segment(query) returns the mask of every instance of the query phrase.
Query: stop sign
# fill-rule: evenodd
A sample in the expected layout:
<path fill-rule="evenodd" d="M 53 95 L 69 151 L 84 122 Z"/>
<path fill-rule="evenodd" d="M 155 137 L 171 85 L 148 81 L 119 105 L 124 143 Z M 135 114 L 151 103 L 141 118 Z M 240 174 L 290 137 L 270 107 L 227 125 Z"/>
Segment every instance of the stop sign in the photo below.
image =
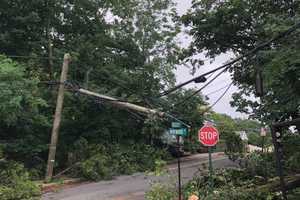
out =
<path fill-rule="evenodd" d="M 218 130 L 214 127 L 208 124 L 206 124 L 199 130 L 198 134 L 198 138 L 201 143 L 205 146 L 214 146 L 218 143 L 219 139 L 219 134 Z"/>

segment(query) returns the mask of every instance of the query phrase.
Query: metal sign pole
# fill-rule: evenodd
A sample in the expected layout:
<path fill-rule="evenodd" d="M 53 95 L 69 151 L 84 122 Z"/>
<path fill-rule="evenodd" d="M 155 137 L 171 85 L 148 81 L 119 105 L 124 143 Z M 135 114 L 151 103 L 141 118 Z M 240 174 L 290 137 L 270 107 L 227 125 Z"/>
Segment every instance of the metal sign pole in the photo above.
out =
<path fill-rule="evenodd" d="M 213 179 L 212 175 L 213 175 L 212 158 L 212 147 L 210 146 L 208 147 L 209 159 L 209 178 L 210 192 L 212 192 L 213 188 Z"/>
<path fill-rule="evenodd" d="M 177 153 L 178 169 L 178 192 L 179 198 L 177 199 L 181 200 L 181 173 L 180 158 L 180 136 L 178 135 L 176 136 L 177 140 Z"/>

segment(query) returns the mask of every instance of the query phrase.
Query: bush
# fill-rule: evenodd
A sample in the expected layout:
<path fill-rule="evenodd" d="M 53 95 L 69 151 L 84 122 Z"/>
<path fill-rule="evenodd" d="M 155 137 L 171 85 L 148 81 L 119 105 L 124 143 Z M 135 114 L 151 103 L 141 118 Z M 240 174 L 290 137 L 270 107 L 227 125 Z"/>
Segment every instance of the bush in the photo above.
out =
<path fill-rule="evenodd" d="M 41 192 L 39 187 L 29 179 L 29 173 L 25 171 L 24 166 L 15 162 L 1 162 L 0 165 L 0 199 L 3 200 L 36 200 L 40 199 Z"/>
<path fill-rule="evenodd" d="M 114 176 L 122 174 L 131 174 L 137 172 L 142 172 L 155 169 L 162 159 L 167 159 L 169 156 L 166 150 L 156 149 L 148 145 L 140 144 L 135 144 L 121 145 L 115 144 L 107 147 L 103 145 L 97 144 L 89 144 L 85 139 L 81 138 L 75 145 L 76 152 L 75 150 L 72 154 L 73 159 L 72 162 L 74 163 L 78 162 L 79 163 L 72 173 L 75 176 L 83 177 L 90 180 L 99 180 L 112 178 Z"/>
<path fill-rule="evenodd" d="M 243 169 L 225 169 L 221 170 L 217 170 L 213 177 L 213 183 L 214 187 L 212 192 L 208 183 L 209 179 L 208 175 L 201 176 L 196 178 L 189 182 L 184 186 L 184 196 L 187 197 L 193 194 L 197 194 L 201 200 L 229 200 L 227 199 L 236 200 L 265 200 L 272 199 L 278 196 L 278 193 L 273 193 L 263 190 L 256 190 L 256 186 L 262 185 L 263 183 L 260 177 L 256 176 L 252 176 L 247 170 Z"/>
<path fill-rule="evenodd" d="M 202 147 L 203 149 L 203 147 L 200 143 L 199 141 L 191 140 L 193 141 L 187 140 L 185 140 L 184 143 L 184 151 L 185 151 L 189 152 L 193 154 L 198 152 Z"/>
<path fill-rule="evenodd" d="M 296 133 L 292 134 L 293 133 L 288 133 L 284 136 L 283 141 L 283 152 L 285 161 L 284 163 L 286 172 L 294 174 L 295 173 L 300 173 L 300 167 L 299 169 L 300 163 L 300 135 Z"/>
<path fill-rule="evenodd" d="M 245 149 L 244 144 L 240 138 L 239 136 L 234 133 L 226 134 L 224 139 L 226 144 L 226 148 L 225 152 L 226 154 L 237 153 L 244 153 Z"/>
<path fill-rule="evenodd" d="M 99 153 L 80 163 L 79 167 L 80 169 L 80 173 L 82 176 L 83 177 L 89 180 L 93 180 L 95 181 L 105 179 L 109 179 L 113 176 L 112 171 L 109 165 L 109 160 L 106 156 Z"/>
<path fill-rule="evenodd" d="M 274 177 L 276 173 L 276 171 L 275 167 L 276 167 L 274 155 L 273 153 L 252 153 L 248 155 L 247 155 L 244 160 L 243 167 L 245 168 L 247 172 L 253 176 L 262 176 L 266 178 Z"/>
<path fill-rule="evenodd" d="M 271 200 L 275 198 L 276 194 L 272 194 L 268 192 L 262 191 L 244 190 L 240 188 L 224 186 L 224 187 L 217 189 L 219 190 L 212 191 L 214 192 L 210 194 L 204 198 L 201 199 L 205 200 Z"/>
<path fill-rule="evenodd" d="M 150 191 L 146 192 L 145 198 L 147 199 L 145 200 L 174 200 L 176 196 L 176 191 L 170 187 L 166 185 L 160 183 L 156 183 L 154 184 L 153 184 Z"/>

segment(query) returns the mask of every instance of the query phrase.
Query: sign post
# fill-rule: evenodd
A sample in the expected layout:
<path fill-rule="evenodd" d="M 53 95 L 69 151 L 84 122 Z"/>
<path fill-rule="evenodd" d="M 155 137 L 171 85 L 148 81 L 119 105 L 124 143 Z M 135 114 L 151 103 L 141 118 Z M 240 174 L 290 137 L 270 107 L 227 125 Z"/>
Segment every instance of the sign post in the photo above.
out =
<path fill-rule="evenodd" d="M 181 200 L 181 173 L 180 158 L 180 135 L 176 135 L 177 143 L 177 155 L 178 171 L 178 190 L 179 200 Z"/>
<path fill-rule="evenodd" d="M 209 177 L 210 181 L 209 182 L 211 191 L 213 187 L 213 181 L 212 177 L 213 173 L 212 160 L 212 147 L 216 145 L 218 143 L 219 139 L 219 133 L 217 129 L 211 125 L 210 124 L 206 124 L 199 130 L 198 134 L 198 138 L 199 140 L 203 145 L 208 147 L 209 159 Z"/>
<path fill-rule="evenodd" d="M 181 184 L 181 169 L 180 152 L 180 137 L 187 136 L 188 131 L 187 128 L 182 128 L 182 124 L 177 122 L 172 122 L 172 128 L 169 129 L 169 134 L 172 135 L 176 136 L 176 140 L 177 154 L 178 174 L 178 192 L 179 198 L 177 199 L 181 200 L 182 199 Z"/>

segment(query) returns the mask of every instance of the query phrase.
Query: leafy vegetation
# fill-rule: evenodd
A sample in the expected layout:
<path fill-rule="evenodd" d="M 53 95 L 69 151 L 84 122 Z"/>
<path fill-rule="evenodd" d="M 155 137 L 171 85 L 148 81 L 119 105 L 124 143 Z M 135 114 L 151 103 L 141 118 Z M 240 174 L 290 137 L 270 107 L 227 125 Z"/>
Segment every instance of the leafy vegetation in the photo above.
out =
<path fill-rule="evenodd" d="M 68 79 L 86 88 L 144 106 L 167 110 L 170 104 L 168 99 L 160 101 L 150 98 L 157 96 L 161 90 L 171 87 L 175 82 L 175 77 L 173 71 L 178 62 L 178 56 L 181 51 L 177 43 L 176 37 L 180 30 L 173 1 L 143 1 L 139 0 L 121 1 L 110 1 L 90 0 L 70 1 L 66 0 L 52 1 L 44 0 L 23 2 L 16 0 L 5 0 L 1 2 L 0 13 L 2 19 L 0 25 L 0 66 L 0 82 L 1 86 L 0 109 L 0 126 L 1 138 L 0 142 L 3 146 L 3 154 L 6 159 L 22 162 L 35 178 L 41 178 L 45 173 L 47 155 L 56 97 L 56 86 L 48 85 L 44 82 L 58 80 L 61 67 L 63 54 L 68 52 L 73 56 Z M 142 171 L 152 167 L 156 153 L 164 148 L 160 143 L 159 139 L 169 121 L 158 119 L 153 116 L 145 116 L 116 108 L 104 103 L 97 103 L 91 99 L 66 92 L 63 115 L 55 166 L 55 173 L 72 166 L 73 162 L 65 162 L 72 158 L 74 144 L 83 137 L 94 149 L 86 149 L 91 153 L 80 160 L 81 172 L 87 177 L 93 177 L 91 170 L 96 170 L 99 174 L 96 179 L 121 173 L 131 173 L 137 170 Z M 186 111 L 185 118 L 191 110 L 194 115 L 194 120 L 198 117 L 193 109 L 204 102 L 200 95 L 194 99 L 197 103 Z M 180 95 L 184 95 L 184 90 L 173 96 L 172 102 L 176 102 Z M 141 160 L 141 164 L 136 164 L 135 156 Z M 119 162 L 112 162 L 111 154 Z M 197 118 L 197 123 L 201 123 L 201 118 Z M 116 166 L 106 168 L 111 164 Z M 140 155 L 151 156 L 146 158 Z M 104 168 L 99 167 L 101 162 Z M 96 153 L 92 157 L 91 152 Z M 103 150 L 104 154 L 99 153 Z"/>
<path fill-rule="evenodd" d="M 216 170 L 213 176 L 213 181 L 214 187 L 212 192 L 208 184 L 209 180 L 208 175 L 200 176 L 191 181 L 185 185 L 185 198 L 192 194 L 196 194 L 202 199 L 271 199 L 281 199 L 281 195 L 278 191 L 279 186 L 279 182 L 277 178 L 274 178 L 276 175 L 274 158 L 274 154 L 261 154 L 253 153 L 244 158 L 244 163 L 241 167 L 241 169 L 226 169 Z M 297 198 L 297 190 L 296 190 L 290 192 L 290 198 Z"/>
<path fill-rule="evenodd" d="M 34 182 L 30 181 L 29 173 L 26 171 L 22 165 L 15 162 L 11 162 L 1 161 L 0 164 L 0 196 L 1 200 L 18 200 L 16 199 L 36 200 L 40 199 L 41 191 L 40 192 L 40 187 L 35 184 Z"/>
<path fill-rule="evenodd" d="M 193 5 L 190 12 L 183 16 L 182 20 L 190 29 L 190 35 L 194 36 L 190 48 L 190 54 L 204 53 L 208 58 L 214 58 L 223 53 L 233 52 L 236 55 L 241 56 L 261 43 L 267 41 L 274 36 L 299 22 L 299 1 L 268 1 L 262 2 L 258 0 L 238 0 L 219 1 L 215 0 L 209 1 L 193 1 Z M 232 75 L 235 84 L 241 89 L 233 97 L 232 105 L 236 106 L 239 111 L 248 113 L 254 118 L 259 119 L 263 118 L 264 122 L 269 123 L 273 121 L 299 117 L 299 79 L 299 30 L 296 30 L 293 34 L 273 43 L 256 54 L 246 57 L 232 66 L 229 71 L 234 73 Z M 252 95 L 255 95 L 255 78 L 260 69 L 262 73 L 265 93 L 260 103 L 258 99 L 248 98 Z"/>
<path fill-rule="evenodd" d="M 202 54 L 212 60 L 219 55 L 229 53 L 238 56 L 244 55 L 259 44 L 284 31 L 299 21 L 300 1 L 214 0 L 192 1 L 193 7 L 181 18 L 177 15 L 174 2 L 170 0 L 55 0 L 2 0 L 0 8 L 0 152 L 0 198 L 9 200 L 18 199 L 37 199 L 40 194 L 39 189 L 31 180 L 42 179 L 45 173 L 51 128 L 57 93 L 57 84 L 48 84 L 59 79 L 63 55 L 68 52 L 73 56 L 68 79 L 73 84 L 129 102 L 171 113 L 190 125 L 189 135 L 185 142 L 185 150 L 192 152 L 203 152 L 207 150 L 198 142 L 197 132 L 206 118 L 213 121 L 221 133 L 222 146 L 216 148 L 221 151 L 225 149 L 226 153 L 235 159 L 240 159 L 241 170 L 224 170 L 217 173 L 214 178 L 217 190 L 212 194 L 208 193 L 206 176 L 195 179 L 186 186 L 186 193 L 196 192 L 203 199 L 276 199 L 281 195 L 268 189 L 253 193 L 256 186 L 262 186 L 272 179 L 275 173 L 274 158 L 269 154 L 255 154 L 245 155 L 244 144 L 235 131 L 247 131 L 250 144 L 260 146 L 262 142 L 259 134 L 260 124 L 268 125 L 276 121 L 299 118 L 300 114 L 300 78 L 300 48 L 299 29 L 290 35 L 274 42 L 254 55 L 245 57 L 230 68 L 234 84 L 240 89 L 234 94 L 232 104 L 238 111 L 248 113 L 254 120 L 233 119 L 224 114 L 210 112 L 204 117 L 200 108 L 208 104 L 201 94 L 192 97 L 182 103 L 182 100 L 194 93 L 194 89 L 179 89 L 166 97 L 158 98 L 160 93 L 174 86 L 176 81 L 174 71 L 187 62 L 198 67 L 205 62 L 198 55 Z M 93 99 L 66 91 L 55 164 L 55 174 L 66 169 L 70 175 L 93 180 L 108 179 L 119 174 L 131 174 L 138 171 L 156 170 L 165 164 L 164 160 L 169 157 L 161 140 L 162 134 L 168 129 L 172 120 L 151 115 L 147 116 L 114 107 L 108 103 Z M 286 130 L 286 136 L 283 140 L 286 175 L 299 173 L 300 154 L 299 125 L 296 133 Z M 174 199 L 174 190 L 167 186 L 157 184 L 147 195 L 147 199 Z M 181 31 L 182 23 L 187 26 L 193 41 L 188 49 L 181 49 L 178 40 L 178 35 Z M 262 73 L 265 93 L 259 101 L 255 89 L 255 80 L 258 73 Z M 272 142 L 269 134 L 265 139 L 266 146 Z"/>
<path fill-rule="evenodd" d="M 219 169 L 215 170 L 212 177 L 213 185 L 213 189 L 210 188 L 210 180 L 207 171 L 196 177 L 184 185 L 184 198 L 186 199 L 193 194 L 198 196 L 201 199 L 209 200 L 214 199 L 222 199 L 226 200 L 231 199 L 239 199 L 244 200 L 253 199 L 259 199 L 263 200 L 270 199 L 282 199 L 281 194 L 279 191 L 279 180 L 276 176 L 275 163 L 274 155 L 271 153 L 252 153 L 243 158 L 240 168 Z M 171 184 L 166 184 L 156 183 L 147 194 L 148 199 L 150 199 L 162 197 L 163 200 L 171 200 L 175 197 L 168 194 L 176 194 L 176 188 Z M 289 192 L 289 198 L 293 199 L 298 197 L 298 189 Z"/>
<path fill-rule="evenodd" d="M 152 147 L 148 145 L 128 143 L 129 144 L 114 144 L 107 146 L 96 144 L 91 144 L 85 139 L 81 138 L 80 140 L 75 143 L 74 147 L 75 151 L 72 153 L 71 164 L 76 164 L 72 172 L 73 176 L 82 177 L 91 180 L 98 180 L 109 179 L 115 176 L 122 174 L 131 174 L 135 172 L 144 172 L 148 170 L 154 170 L 159 164 L 163 160 L 167 160 L 169 156 L 167 152 L 163 150 L 159 150 Z"/>
<path fill-rule="evenodd" d="M 169 187 L 166 183 L 165 185 L 160 183 L 156 183 L 152 185 L 151 190 L 146 193 L 145 198 L 148 200 L 168 200 L 175 199 L 176 197 L 176 193 L 172 187 Z"/>

